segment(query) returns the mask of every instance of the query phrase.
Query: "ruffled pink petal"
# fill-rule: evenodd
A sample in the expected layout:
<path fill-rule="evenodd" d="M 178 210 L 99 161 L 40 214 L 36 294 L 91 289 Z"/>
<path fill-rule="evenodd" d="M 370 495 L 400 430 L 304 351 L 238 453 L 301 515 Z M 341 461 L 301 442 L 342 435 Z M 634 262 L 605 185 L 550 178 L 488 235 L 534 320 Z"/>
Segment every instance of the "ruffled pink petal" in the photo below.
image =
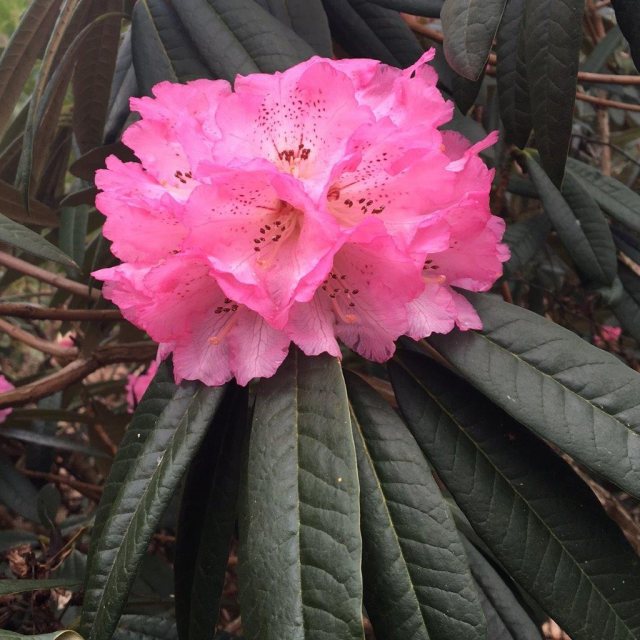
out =
<path fill-rule="evenodd" d="M 407 304 L 409 327 L 406 334 L 417 341 L 434 333 L 447 333 L 453 329 L 457 311 L 451 290 L 447 287 L 434 284 L 427 284 L 423 292 L 416 298 Z"/>
<path fill-rule="evenodd" d="M 184 245 L 204 253 L 215 272 L 218 280 L 228 296 L 260 313 L 271 322 L 282 324 L 286 319 L 286 312 L 295 300 L 309 300 L 329 269 L 339 238 L 333 220 L 317 211 L 296 180 L 273 171 L 221 171 L 213 184 L 199 187 L 187 203 L 185 222 L 192 231 Z"/>
<path fill-rule="evenodd" d="M 237 79 L 234 94 L 219 107 L 217 117 L 223 138 L 217 148 L 218 160 L 236 162 L 240 159 L 265 158 L 280 170 L 293 175 L 305 181 L 308 192 L 313 196 L 320 195 L 332 166 L 342 158 L 349 137 L 363 123 L 372 120 L 371 112 L 356 102 L 353 84 L 349 78 L 329 63 L 319 58 L 314 58 L 282 74 L 267 75 L 257 74 Z"/>
<path fill-rule="evenodd" d="M 181 206 L 136 163 L 123 163 L 113 156 L 107 159 L 108 169 L 99 171 L 97 175 L 96 182 L 103 191 L 96 196 L 96 208 L 107 217 L 103 229 L 104 236 L 112 241 L 112 252 L 123 261 L 153 263 L 178 250 L 187 231 L 180 221 Z M 153 242 L 149 242 L 149 237 L 153 237 Z"/>
<path fill-rule="evenodd" d="M 482 322 L 477 313 L 469 301 L 462 295 L 452 290 L 451 291 L 452 296 L 456 309 L 456 325 L 461 331 L 472 330 L 479 330 L 483 327 Z"/>
<path fill-rule="evenodd" d="M 129 413 L 133 413 L 157 372 L 159 364 L 157 360 L 152 362 L 144 372 L 129 374 L 127 378 L 127 383 L 125 388 L 127 401 L 127 409 Z"/>

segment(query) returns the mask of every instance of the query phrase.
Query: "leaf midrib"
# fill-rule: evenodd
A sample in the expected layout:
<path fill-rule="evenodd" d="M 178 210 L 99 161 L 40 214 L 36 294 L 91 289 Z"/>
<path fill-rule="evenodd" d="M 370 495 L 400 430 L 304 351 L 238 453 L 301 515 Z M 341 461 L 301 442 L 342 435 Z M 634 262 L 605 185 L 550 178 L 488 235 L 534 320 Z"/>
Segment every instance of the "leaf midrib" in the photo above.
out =
<path fill-rule="evenodd" d="M 438 397 L 433 395 L 425 385 L 417 378 L 412 373 L 404 364 L 401 360 L 397 359 L 396 362 L 398 362 L 408 374 L 425 392 L 437 405 L 444 414 L 455 424 L 459 431 L 485 459 L 498 476 L 502 478 L 503 480 L 512 491 L 530 510 L 543 527 L 573 562 L 579 573 L 584 576 L 592 588 L 605 603 L 616 619 L 620 621 L 626 631 L 633 637 L 633 632 L 593 581 L 591 577 L 584 571 L 581 565 L 574 556 L 564 545 L 552 529 L 547 526 L 544 520 L 532 506 L 530 502 L 520 493 L 514 485 L 500 469 L 496 466 L 488 455 L 466 431 L 462 425 L 444 405 L 439 401 Z"/>

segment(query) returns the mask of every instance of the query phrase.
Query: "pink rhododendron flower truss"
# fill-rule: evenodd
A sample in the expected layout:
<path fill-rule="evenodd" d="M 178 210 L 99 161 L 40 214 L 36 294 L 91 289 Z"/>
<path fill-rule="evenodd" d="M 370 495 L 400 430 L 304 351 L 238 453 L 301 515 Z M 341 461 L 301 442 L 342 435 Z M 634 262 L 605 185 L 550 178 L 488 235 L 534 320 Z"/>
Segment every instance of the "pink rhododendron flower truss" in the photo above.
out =
<path fill-rule="evenodd" d="M 325 352 L 340 356 L 340 341 L 366 358 L 383 362 L 393 354 L 395 340 L 403 334 L 419 339 L 437 332 L 481 327 L 477 314 L 457 289 L 487 291 L 500 275 L 509 251 L 500 243 L 505 225 L 489 211 L 489 193 L 493 176 L 478 154 L 497 140 L 494 134 L 473 145 L 457 133 L 439 130 L 451 119 L 453 106 L 436 89 L 437 76 L 428 63 L 434 55 L 428 51 L 415 65 L 402 71 L 373 60 L 330 60 L 315 57 L 282 73 L 237 77 L 233 88 L 225 81 L 200 80 L 183 85 L 162 83 L 153 88 L 154 96 L 132 100 L 132 108 L 142 116 L 122 137 L 141 163 L 124 163 L 112 156 L 96 177 L 98 209 L 107 217 L 104 232 L 121 264 L 94 274 L 104 282 L 103 294 L 121 308 L 123 315 L 159 342 L 161 355 L 172 353 L 176 379 L 195 379 L 217 386 L 234 376 L 241 385 L 256 377 L 273 375 L 293 342 L 309 355 Z"/>
<path fill-rule="evenodd" d="M 0 393 L 10 391 L 14 389 L 14 385 L 9 382 L 6 377 L 0 374 Z M 12 413 L 12 408 L 10 407 L 4 409 L 0 409 L 0 423 L 4 422 L 8 416 Z"/>

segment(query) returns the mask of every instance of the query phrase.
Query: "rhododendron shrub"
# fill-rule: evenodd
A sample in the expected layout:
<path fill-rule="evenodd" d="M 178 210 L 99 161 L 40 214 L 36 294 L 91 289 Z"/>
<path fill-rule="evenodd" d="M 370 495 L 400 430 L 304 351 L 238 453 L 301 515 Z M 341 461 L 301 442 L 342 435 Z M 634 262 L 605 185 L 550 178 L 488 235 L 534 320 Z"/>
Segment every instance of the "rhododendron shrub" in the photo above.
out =
<path fill-rule="evenodd" d="M 381 362 L 392 356 L 399 335 L 420 339 L 435 333 L 448 333 L 455 325 L 464 330 L 482 328 L 478 315 L 458 290 L 487 291 L 499 276 L 509 252 L 501 242 L 505 222 L 490 213 L 489 194 L 493 175 L 478 154 L 497 140 L 494 134 L 473 145 L 457 133 L 439 129 L 452 118 L 453 106 L 436 88 L 437 76 L 429 64 L 434 54 L 429 50 L 412 67 L 402 70 L 371 60 L 331 60 L 314 57 L 281 73 L 239 76 L 232 87 L 225 81 L 198 80 L 186 84 L 162 83 L 154 87 L 152 98 L 133 99 L 130 106 L 142 117 L 125 131 L 123 139 L 141 161 L 124 163 L 113 156 L 96 176 L 98 209 L 106 216 L 104 231 L 122 264 L 93 274 L 105 283 L 102 293 L 121 308 L 126 318 L 149 333 L 165 356 L 172 352 L 175 377 L 219 385 L 234 377 L 243 386 L 255 377 L 270 377 L 284 360 L 291 341 L 309 356 L 325 352 L 340 357 L 339 341 L 365 358 Z"/>
<path fill-rule="evenodd" d="M 428 0 L 20 0 L 28 9 L 0 54 L 0 369 L 17 387 L 0 391 L 0 441 L 0 522 L 17 530 L 1 533 L 0 627 L 12 633 L 94 640 L 529 640 L 561 635 L 576 640 L 640 640 L 640 275 L 640 210 L 637 119 L 640 4 L 636 1 Z"/>

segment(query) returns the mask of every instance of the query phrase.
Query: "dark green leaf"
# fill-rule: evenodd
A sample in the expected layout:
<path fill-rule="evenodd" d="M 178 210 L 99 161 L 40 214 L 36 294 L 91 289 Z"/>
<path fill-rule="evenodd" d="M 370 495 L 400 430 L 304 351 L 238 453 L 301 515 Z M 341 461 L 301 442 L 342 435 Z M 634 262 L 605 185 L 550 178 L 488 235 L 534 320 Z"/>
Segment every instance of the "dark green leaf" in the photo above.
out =
<path fill-rule="evenodd" d="M 532 121 L 524 47 L 525 47 L 525 25 L 524 14 L 525 0 L 508 0 L 497 34 L 497 60 L 496 69 L 500 115 L 506 131 L 507 139 L 521 149 L 526 145 L 532 129 Z"/>
<path fill-rule="evenodd" d="M 416 439 L 476 531 L 515 581 L 575 640 L 634 640 L 640 632 L 640 562 L 619 529 L 608 517 L 591 491 L 550 448 L 451 373 L 420 355 L 400 354 L 400 364 L 392 364 L 392 378 L 400 406 Z"/>
<path fill-rule="evenodd" d="M 625 37 L 629 43 L 631 48 L 631 52 L 636 68 L 640 70 L 640 7 L 637 0 L 611 0 L 616 14 L 617 21 Z"/>
<path fill-rule="evenodd" d="M 45 227 L 58 227 L 58 218 L 48 206 L 34 199 L 31 199 L 28 212 L 25 206 L 21 195 L 19 191 L 9 183 L 0 180 L 0 213 L 13 220 L 20 223 Z"/>
<path fill-rule="evenodd" d="M 3 98 L 0 102 L 0 136 L 5 132 L 16 105 L 21 95 L 25 83 L 30 75 L 35 63 L 50 35 L 56 19 L 62 0 L 34 0 L 24 14 L 10 41 L 4 50 L 0 59 L 0 94 Z"/>
<path fill-rule="evenodd" d="M 569 158 L 567 162 L 567 170 L 581 181 L 582 186 L 586 188 L 597 202 L 611 217 L 635 231 L 640 232 L 640 196 L 619 181 L 603 174 L 596 168 L 576 160 Z"/>
<path fill-rule="evenodd" d="M 73 175 L 89 182 L 93 182 L 95 173 L 97 170 L 105 167 L 105 161 L 108 156 L 115 155 L 123 162 L 130 162 L 138 160 L 131 150 L 121 142 L 115 142 L 95 148 L 78 158 L 71 166 L 69 170 Z"/>
<path fill-rule="evenodd" d="M 111 458 L 108 454 L 101 450 L 87 445 L 83 443 L 65 436 L 52 436 L 35 432 L 35 431 L 4 425 L 0 431 L 0 437 L 12 438 L 23 442 L 27 442 L 64 451 L 74 451 L 82 453 L 88 456 L 92 456 L 104 458 Z"/>
<path fill-rule="evenodd" d="M 619 271 L 619 277 L 623 287 L 623 291 L 621 295 L 610 303 L 611 308 L 625 330 L 637 340 L 640 341 L 640 278 L 628 268 L 624 266 L 620 266 Z"/>
<path fill-rule="evenodd" d="M 140 404 L 115 460 L 96 517 L 83 612 L 83 626 L 89 630 L 89 639 L 100 640 L 109 638 L 116 626 L 142 556 L 164 510 L 201 441 L 220 401 L 225 388 L 207 388 L 195 383 L 182 383 L 168 403 L 166 395 L 173 385 L 168 381 L 169 372 L 161 368 Z"/>
<path fill-rule="evenodd" d="M 526 11 L 525 49 L 533 125 L 536 143 L 544 169 L 558 187 L 562 180 L 570 140 L 578 70 L 579 54 L 582 41 L 582 17 L 584 9 L 584 0 L 526 0 Z"/>
<path fill-rule="evenodd" d="M 37 491 L 32 483 L 15 469 L 10 460 L 2 454 L 0 454 L 0 503 L 27 519 L 33 522 L 38 522 L 38 514 L 36 505 L 37 497 Z"/>
<path fill-rule="evenodd" d="M 168 617 L 140 615 L 123 615 L 119 625 L 113 636 L 113 640 L 178 640 L 178 634 L 175 620 Z"/>
<path fill-rule="evenodd" d="M 445 0 L 372 0 L 372 2 L 381 6 L 394 10 L 420 16 L 435 18 L 439 18 Z"/>
<path fill-rule="evenodd" d="M 51 484 L 46 484 L 39 490 L 37 498 L 37 508 L 40 523 L 49 530 L 54 529 L 56 525 L 55 520 L 59 509 L 61 505 L 61 495 L 55 485 Z"/>
<path fill-rule="evenodd" d="M 76 589 L 80 586 L 80 582 L 76 580 L 60 579 L 53 578 L 49 579 L 26 579 L 14 580 L 8 579 L 4 580 L 0 580 L 0 596 L 15 594 L 31 591 L 52 589 L 55 588 Z"/>
<path fill-rule="evenodd" d="M 551 225 L 548 218 L 543 215 L 538 215 L 519 222 L 508 225 L 504 237 L 504 241 L 509 247 L 511 254 L 509 261 L 504 264 L 504 277 L 511 278 L 523 271 L 530 268 L 540 254 L 551 229 Z"/>
<path fill-rule="evenodd" d="M 247 425 L 247 395 L 245 390 L 233 386 L 228 392 L 187 475 L 181 503 L 174 561 L 176 616 L 181 638 L 192 640 L 210 640 L 218 619 L 220 603 L 228 560 L 230 545 L 236 522 L 236 507 L 241 466 L 241 452 Z"/>
<path fill-rule="evenodd" d="M 74 261 L 39 234 L 20 224 L 0 214 L 0 241 L 23 250 L 31 254 L 44 259 L 53 261 L 73 269 L 79 268 Z"/>
<path fill-rule="evenodd" d="M 490 640 L 541 640 L 541 631 L 532 620 L 520 604 L 512 591 L 480 551 L 464 537 L 463 539 L 472 573 L 479 586 L 480 592 L 484 595 L 488 621 Z"/>
<path fill-rule="evenodd" d="M 408 26 L 396 11 L 384 8 L 366 0 L 323 0 L 333 35 L 343 48 L 355 57 L 365 57 L 377 59 L 387 64 L 400 67 L 406 67 L 414 64 L 423 53 L 422 48 Z"/>
<path fill-rule="evenodd" d="M 544 207 L 566 249 L 574 261 L 581 275 L 587 283 L 599 287 L 607 287 L 611 285 L 617 273 L 617 260 L 615 247 L 608 224 L 595 201 L 576 179 L 569 175 L 565 177 L 561 193 L 531 155 L 526 154 L 527 168 L 532 180 L 536 186 Z"/>
<path fill-rule="evenodd" d="M 506 0 L 446 0 L 441 11 L 442 26 L 444 34 L 444 49 L 448 62 L 457 73 L 470 80 L 476 80 L 483 71 L 488 58 L 492 43 L 506 4 Z"/>
<path fill-rule="evenodd" d="M 29 531 L 15 530 L 5 530 L 0 532 L 0 552 L 4 552 L 14 547 L 24 544 L 38 544 L 38 537 L 33 533 Z"/>
<path fill-rule="evenodd" d="M 338 360 L 328 356 L 306 357 L 295 349 L 272 378 L 261 381 L 258 388 L 246 468 L 247 477 L 240 502 L 240 533 L 239 574 L 243 624 L 249 637 L 265 639 L 318 639 L 363 640 L 362 620 L 361 541 L 359 529 L 359 498 L 356 459 L 345 386 Z"/>
<path fill-rule="evenodd" d="M 480 315 L 484 328 L 481 332 L 453 332 L 445 336 L 434 336 L 428 340 L 477 388 L 499 406 L 536 433 L 555 444 L 574 458 L 636 496 L 640 496 L 640 376 L 614 356 L 587 343 L 571 332 L 529 311 L 487 296 L 469 294 L 469 298 Z"/>
<path fill-rule="evenodd" d="M 257 0 L 257 2 L 284 24 L 289 27 L 311 46 L 320 56 L 333 57 L 331 37 L 327 16 L 324 10 L 321 0 Z"/>
<path fill-rule="evenodd" d="M 377 635 L 388 640 L 402 640 L 406 638 L 429 640 L 447 640 L 451 638 L 486 639 L 486 625 L 461 542 L 449 510 L 431 474 L 430 468 L 411 434 L 391 407 L 355 374 L 347 374 L 346 379 L 352 410 L 352 423 L 357 456 L 361 495 L 361 522 L 363 541 L 363 573 L 366 609 Z"/>
<path fill-rule="evenodd" d="M 132 55 L 135 72 L 140 91 L 150 96 L 152 87 L 159 82 L 167 80 L 175 82 L 210 76 L 210 71 L 203 62 L 175 12 L 174 8 L 163 0 L 139 0 L 134 7 L 132 17 Z"/>
<path fill-rule="evenodd" d="M 238 73 L 243 75 L 258 71 L 269 73 L 284 70 L 312 56 L 315 51 L 297 35 L 252 0 L 182 0 L 174 6 L 190 37 L 215 76 L 233 81 Z"/>
<path fill-rule="evenodd" d="M 617 25 L 609 30 L 605 37 L 600 40 L 581 66 L 582 70 L 586 72 L 601 72 L 605 66 L 608 60 L 617 50 L 623 39 L 622 33 Z"/>
<path fill-rule="evenodd" d="M 85 40 L 82 49 L 82 54 L 77 61 L 73 77 L 73 93 L 74 97 L 73 126 L 75 137 L 81 153 L 88 151 L 102 143 L 104 126 L 106 120 L 112 76 L 114 72 L 120 37 L 120 21 L 109 20 L 100 22 Z M 95 3 L 91 8 L 90 20 L 104 13 L 121 13 L 123 9 L 123 0 L 104 0 L 99 3 Z"/>
<path fill-rule="evenodd" d="M 65 207 L 60 210 L 59 246 L 64 252 L 73 257 L 74 261 L 79 264 L 83 263 L 86 246 L 86 241 L 88 217 L 89 213 L 86 206 L 71 208 Z"/>

